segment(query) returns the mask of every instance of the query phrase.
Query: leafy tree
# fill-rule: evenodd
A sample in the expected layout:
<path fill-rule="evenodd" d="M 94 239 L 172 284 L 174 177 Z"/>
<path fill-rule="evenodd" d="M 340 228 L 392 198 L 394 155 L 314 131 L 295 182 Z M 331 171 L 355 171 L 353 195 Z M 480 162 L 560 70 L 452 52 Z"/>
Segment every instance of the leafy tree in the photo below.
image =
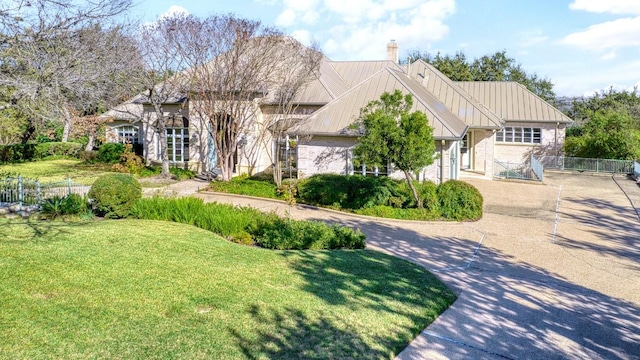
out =
<path fill-rule="evenodd" d="M 391 94 L 386 92 L 381 95 L 380 100 L 373 100 L 361 110 L 361 118 L 353 127 L 359 129 L 361 134 L 354 149 L 354 154 L 358 161 L 369 165 L 382 166 L 390 164 L 403 172 L 418 208 L 422 208 L 422 202 L 413 183 L 415 173 L 434 162 L 435 145 L 433 130 L 429 125 L 425 114 L 417 111 L 410 112 L 413 102 L 411 95 L 404 95 L 397 89 Z"/>
<path fill-rule="evenodd" d="M 632 159 L 640 157 L 640 131 L 636 130 L 632 130 L 633 119 L 626 112 L 609 109 L 596 111 L 590 116 L 590 120 L 582 126 L 577 128 L 578 130 L 572 130 L 572 133 L 581 135 L 568 137 L 565 141 L 565 152 L 570 156 L 590 158 L 617 159 Z"/>
<path fill-rule="evenodd" d="M 617 91 L 611 88 L 607 91 L 596 92 L 593 96 L 585 98 L 575 98 L 569 111 L 567 111 L 567 115 L 574 119 L 579 124 L 583 124 L 589 121 L 593 114 L 599 111 L 608 111 L 608 110 L 625 112 L 633 118 L 632 126 L 635 128 L 640 128 L 640 94 L 637 89 L 630 91 Z"/>
<path fill-rule="evenodd" d="M 409 57 L 413 60 L 421 59 L 431 64 L 448 77 L 455 81 L 514 81 L 523 85 L 538 96 L 551 103 L 555 102 L 556 95 L 553 90 L 553 83 L 549 80 L 545 78 L 541 78 L 536 74 L 528 74 L 515 59 L 507 56 L 505 50 L 490 55 L 486 55 L 469 62 L 463 52 L 457 52 L 454 56 L 437 54 L 433 56 L 426 52 L 422 52 L 418 50 L 410 52 Z"/>

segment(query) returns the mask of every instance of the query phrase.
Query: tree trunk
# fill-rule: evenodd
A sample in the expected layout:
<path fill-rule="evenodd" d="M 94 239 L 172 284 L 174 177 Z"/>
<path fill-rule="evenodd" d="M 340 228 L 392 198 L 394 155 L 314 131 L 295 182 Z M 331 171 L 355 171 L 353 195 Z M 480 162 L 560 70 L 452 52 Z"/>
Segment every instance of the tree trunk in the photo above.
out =
<path fill-rule="evenodd" d="M 65 115 L 64 124 L 64 128 L 62 131 L 62 142 L 66 142 L 69 141 L 69 133 L 71 133 L 71 119 L 66 118 L 66 113 Z"/>
<path fill-rule="evenodd" d="M 162 178 L 169 178 L 171 175 L 169 169 L 169 162 L 166 129 L 164 118 L 163 111 L 160 105 L 154 104 L 154 106 L 156 117 L 156 125 L 155 127 L 158 133 L 161 156 L 162 168 L 160 176 Z"/>
<path fill-rule="evenodd" d="M 410 172 L 405 170 L 402 171 L 404 172 L 409 188 L 411 189 L 416 205 L 419 209 L 423 208 L 423 205 L 415 187 L 413 183 L 413 178 Z"/>
<path fill-rule="evenodd" d="M 85 151 L 92 151 L 94 146 L 95 140 L 95 136 L 94 134 L 90 134 L 88 137 L 88 142 L 85 148 Z"/>

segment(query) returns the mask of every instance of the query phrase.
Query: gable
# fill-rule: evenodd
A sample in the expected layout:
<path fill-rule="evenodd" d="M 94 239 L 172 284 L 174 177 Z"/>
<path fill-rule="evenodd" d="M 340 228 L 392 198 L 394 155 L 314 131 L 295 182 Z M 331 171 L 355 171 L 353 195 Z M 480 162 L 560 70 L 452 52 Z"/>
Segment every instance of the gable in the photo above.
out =
<path fill-rule="evenodd" d="M 299 134 L 330 135 L 350 135 L 349 126 L 359 119 L 361 108 L 367 105 L 370 101 L 379 99 L 382 93 L 399 90 L 404 94 L 412 94 L 414 101 L 411 111 L 420 111 L 426 114 L 430 125 L 434 130 L 434 138 L 439 139 L 461 139 L 466 132 L 467 126 L 458 117 L 451 112 L 416 81 L 400 71 L 384 68 L 347 92 L 340 97 L 326 105 L 305 119 L 294 131 Z"/>
<path fill-rule="evenodd" d="M 479 103 L 475 98 L 431 65 L 422 60 L 418 60 L 408 66 L 407 71 L 410 77 L 421 83 L 429 93 L 430 93 L 446 106 L 448 110 L 455 114 L 467 125 L 473 128 L 482 129 L 501 129 L 503 120 L 488 108 Z"/>

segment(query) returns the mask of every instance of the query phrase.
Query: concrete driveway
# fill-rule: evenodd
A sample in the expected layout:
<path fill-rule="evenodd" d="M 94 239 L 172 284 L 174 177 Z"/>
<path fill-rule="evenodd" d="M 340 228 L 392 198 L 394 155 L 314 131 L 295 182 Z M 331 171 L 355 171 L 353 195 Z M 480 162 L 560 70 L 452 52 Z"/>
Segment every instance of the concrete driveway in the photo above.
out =
<path fill-rule="evenodd" d="M 469 178 L 464 179 L 479 188 L 486 200 L 483 220 L 467 223 L 434 223 L 382 220 L 354 216 L 300 206 L 291 209 L 292 217 L 337 222 L 360 228 L 367 234 L 367 246 L 414 262 L 435 273 L 457 293 L 458 300 L 402 352 L 396 359 L 640 359 L 640 218 L 632 203 L 640 204 L 640 189 L 633 182 L 622 177 L 545 173 L 545 184 L 519 183 Z M 235 203 L 283 213 L 288 208 L 281 203 L 231 196 L 201 193 L 197 195 L 208 201 Z"/>

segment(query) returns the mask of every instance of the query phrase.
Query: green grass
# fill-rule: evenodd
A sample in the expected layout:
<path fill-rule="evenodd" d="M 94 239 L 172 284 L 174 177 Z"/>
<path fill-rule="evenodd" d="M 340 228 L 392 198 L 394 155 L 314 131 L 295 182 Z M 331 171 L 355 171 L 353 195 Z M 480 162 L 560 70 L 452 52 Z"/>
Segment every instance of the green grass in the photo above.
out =
<path fill-rule="evenodd" d="M 41 182 L 57 182 L 64 181 L 70 178 L 76 183 L 86 185 L 90 185 L 99 177 L 104 174 L 112 172 L 109 165 L 101 164 L 84 164 L 81 160 L 73 159 L 50 159 L 16 164 L 0 165 L 0 172 L 10 172 L 17 173 L 26 178 L 37 179 Z"/>
<path fill-rule="evenodd" d="M 273 181 L 264 179 L 256 178 L 238 177 L 226 182 L 212 182 L 209 187 L 211 191 L 244 195 L 266 198 L 279 199 L 283 199 L 283 196 L 277 192 L 277 188 Z"/>
<path fill-rule="evenodd" d="M 43 183 L 48 183 L 65 181 L 70 177 L 74 183 L 85 185 L 91 185 L 99 177 L 108 173 L 115 173 L 112 169 L 113 164 L 103 164 L 101 163 L 89 164 L 77 159 L 59 158 L 49 158 L 45 160 L 28 162 L 16 164 L 0 165 L 0 173 L 6 172 L 17 173 L 26 178 L 36 179 Z M 160 174 L 160 169 L 154 168 L 145 168 L 142 174 L 138 177 L 142 186 L 146 188 L 156 188 L 176 183 L 176 180 L 168 179 L 164 180 L 150 179 L 148 178 Z M 184 180 L 192 177 L 192 173 L 188 171 L 176 168 L 171 168 L 171 173 L 181 180 Z"/>
<path fill-rule="evenodd" d="M 213 359 L 320 358 L 388 358 L 400 350 L 454 300 L 454 295 L 426 270 L 402 260 L 372 251 L 315 251 L 279 252 L 233 244 L 192 226 L 156 221 L 130 220 L 75 223 L 14 221 L 0 220 L 0 352 L 3 358 Z"/>

